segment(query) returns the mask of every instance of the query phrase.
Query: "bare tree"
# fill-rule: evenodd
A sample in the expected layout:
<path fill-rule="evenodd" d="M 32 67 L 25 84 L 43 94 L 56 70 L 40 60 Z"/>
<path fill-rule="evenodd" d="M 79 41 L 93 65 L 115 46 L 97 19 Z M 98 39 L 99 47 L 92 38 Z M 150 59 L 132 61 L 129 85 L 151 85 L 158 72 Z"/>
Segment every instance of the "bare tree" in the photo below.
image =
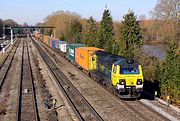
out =
<path fill-rule="evenodd" d="M 56 27 L 56 35 L 59 39 L 63 33 L 64 34 L 66 35 L 69 32 L 70 28 L 71 22 L 75 20 L 80 20 L 81 18 L 81 16 L 76 13 L 67 11 L 63 12 L 65 11 L 59 11 L 55 12 L 48 16 L 44 19 L 44 26 L 52 26 Z M 52 30 L 48 29 L 46 29 L 45 33 L 51 33 Z"/>
<path fill-rule="evenodd" d="M 158 0 L 158 2 L 153 11 L 152 10 L 153 16 L 154 18 L 159 19 L 167 19 L 165 20 L 170 19 L 180 20 L 180 0 Z"/>
<path fill-rule="evenodd" d="M 146 20 L 147 19 L 145 15 L 143 14 L 139 16 L 138 20 Z"/>
<path fill-rule="evenodd" d="M 23 24 L 24 27 L 28 27 L 28 23 L 26 22 L 24 23 Z"/>
<path fill-rule="evenodd" d="M 3 23 L 5 26 L 10 26 L 8 27 L 13 26 L 18 26 L 18 24 L 12 19 L 6 19 L 8 20 L 4 20 Z"/>
<path fill-rule="evenodd" d="M 152 25 L 156 28 L 158 28 L 156 32 L 158 36 L 156 37 L 159 37 L 155 39 L 161 40 L 160 41 L 165 44 L 164 45 L 168 47 L 169 45 L 169 43 L 176 41 L 176 43 L 179 43 L 179 39 L 178 36 L 180 29 L 179 29 L 180 11 L 180 0 L 158 0 L 156 5 L 153 11 L 152 10 L 153 18 L 157 20 L 156 21 L 154 25 Z"/>
<path fill-rule="evenodd" d="M 36 26 L 41 27 L 45 24 L 43 23 L 41 23 L 39 22 L 34 25 Z"/>

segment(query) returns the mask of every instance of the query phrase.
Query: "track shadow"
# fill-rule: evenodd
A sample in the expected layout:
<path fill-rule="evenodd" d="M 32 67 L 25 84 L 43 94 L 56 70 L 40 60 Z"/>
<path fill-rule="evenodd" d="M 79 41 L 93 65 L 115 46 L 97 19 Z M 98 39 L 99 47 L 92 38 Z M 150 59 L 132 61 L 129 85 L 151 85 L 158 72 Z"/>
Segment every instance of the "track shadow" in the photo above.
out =
<path fill-rule="evenodd" d="M 145 79 L 144 83 L 142 97 L 144 99 L 154 100 L 155 96 L 155 93 L 156 95 L 156 97 L 159 97 L 160 96 L 160 92 L 159 83 L 157 80 L 153 80 L 155 81 L 153 82 L 146 80 Z M 158 92 L 156 93 L 154 92 Z"/>
<path fill-rule="evenodd" d="M 136 98 L 125 98 L 120 100 L 129 101 L 135 101 L 139 99 Z"/>

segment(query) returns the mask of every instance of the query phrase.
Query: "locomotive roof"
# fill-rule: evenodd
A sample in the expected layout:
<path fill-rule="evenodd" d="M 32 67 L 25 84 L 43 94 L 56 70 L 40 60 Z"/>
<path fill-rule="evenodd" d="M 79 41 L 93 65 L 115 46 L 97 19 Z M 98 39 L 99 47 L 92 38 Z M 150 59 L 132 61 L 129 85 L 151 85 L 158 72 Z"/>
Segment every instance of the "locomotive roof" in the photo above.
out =
<path fill-rule="evenodd" d="M 128 59 L 122 59 L 124 60 L 119 60 L 114 63 L 116 65 L 130 66 L 138 66 L 139 65 L 137 61 Z"/>
<path fill-rule="evenodd" d="M 89 50 L 93 50 L 97 51 L 98 50 L 102 50 L 102 51 L 104 50 L 96 47 L 79 47 L 79 49 Z"/>
<path fill-rule="evenodd" d="M 101 56 L 107 56 L 113 58 L 119 58 L 124 59 L 128 59 L 128 58 L 118 55 L 117 55 L 107 52 L 100 50 L 96 51 L 92 54 L 95 54 Z"/>
<path fill-rule="evenodd" d="M 136 66 L 139 65 L 137 61 L 130 59 L 127 58 L 122 56 L 109 53 L 104 51 L 99 50 L 97 51 L 96 51 L 92 54 L 96 54 L 96 55 L 104 57 L 103 60 L 100 61 L 108 61 L 115 64 L 116 65 L 125 65 L 123 66 L 128 65 Z"/>
<path fill-rule="evenodd" d="M 75 45 L 82 46 L 80 45 L 84 46 L 86 44 L 76 43 L 71 43 L 67 45 L 77 46 Z"/>

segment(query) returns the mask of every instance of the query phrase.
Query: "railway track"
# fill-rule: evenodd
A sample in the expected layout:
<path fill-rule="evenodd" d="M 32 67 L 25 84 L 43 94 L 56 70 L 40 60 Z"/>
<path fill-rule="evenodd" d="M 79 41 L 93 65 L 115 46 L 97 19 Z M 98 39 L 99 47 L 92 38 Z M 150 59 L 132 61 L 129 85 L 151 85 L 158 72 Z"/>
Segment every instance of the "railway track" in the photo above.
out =
<path fill-rule="evenodd" d="M 25 120 L 32 121 L 38 121 L 40 120 L 39 116 L 37 103 L 35 90 L 34 81 L 32 75 L 32 71 L 30 62 L 29 51 L 27 42 L 24 38 L 23 43 L 22 59 L 21 70 L 21 75 L 19 84 L 18 97 L 18 104 L 16 117 L 17 117 L 16 121 L 27 121 Z M 25 40 L 26 42 L 24 42 Z"/>
<path fill-rule="evenodd" d="M 21 40 L 17 40 L 16 42 L 6 57 L 0 66 L 0 74 L 1 72 L 0 79 L 0 93 L 2 88 L 2 87 L 7 75 L 10 68 L 13 60 L 14 58 L 14 56 L 19 45 L 20 41 Z"/>
<path fill-rule="evenodd" d="M 17 42 L 16 40 L 15 44 L 13 44 L 12 48 L 10 50 L 7 54 L 5 58 L 1 64 L 0 62 L 0 70 L 1 68 L 7 59 L 9 55 L 17 43 Z"/>
<path fill-rule="evenodd" d="M 122 103 L 134 113 L 137 115 L 138 115 L 139 119 L 144 120 L 150 120 L 148 121 L 155 120 L 153 121 L 158 120 L 168 121 L 170 120 L 166 117 L 162 115 L 158 112 L 152 109 L 144 104 L 138 100 L 129 101 L 125 100 L 123 100 L 119 99 L 115 94 L 114 96 L 120 101 L 118 102 Z M 100 85 L 104 88 L 108 88 L 103 85 Z M 56 50 L 55 51 L 56 53 L 60 53 Z M 107 90 L 111 93 L 112 93 L 111 90 Z M 80 72 L 82 72 L 81 70 Z"/>
<path fill-rule="evenodd" d="M 34 43 L 39 52 L 48 66 L 49 69 L 53 76 L 57 82 L 58 85 L 63 92 L 69 102 L 74 110 L 76 114 L 79 119 L 84 121 L 85 120 L 93 120 L 103 121 L 102 117 L 101 117 L 96 111 L 82 95 L 75 87 L 70 81 L 58 67 L 46 53 L 37 43 L 33 40 Z"/>
<path fill-rule="evenodd" d="M 158 121 L 156 120 L 161 121 L 159 120 L 166 121 L 170 121 L 170 120 L 154 110 L 144 104 L 138 100 L 128 101 L 121 100 L 127 107 L 140 116 L 141 119 L 148 121 Z"/>

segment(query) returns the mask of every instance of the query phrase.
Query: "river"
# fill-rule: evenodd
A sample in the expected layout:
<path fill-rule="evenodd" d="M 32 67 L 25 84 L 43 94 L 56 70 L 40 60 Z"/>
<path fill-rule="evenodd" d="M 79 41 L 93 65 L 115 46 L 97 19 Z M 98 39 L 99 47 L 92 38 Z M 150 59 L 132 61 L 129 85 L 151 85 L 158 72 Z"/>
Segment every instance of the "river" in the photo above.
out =
<path fill-rule="evenodd" d="M 160 45 L 144 45 L 143 48 L 144 52 L 150 56 L 152 56 L 156 57 L 160 59 L 164 59 L 165 55 L 165 49 Z"/>

